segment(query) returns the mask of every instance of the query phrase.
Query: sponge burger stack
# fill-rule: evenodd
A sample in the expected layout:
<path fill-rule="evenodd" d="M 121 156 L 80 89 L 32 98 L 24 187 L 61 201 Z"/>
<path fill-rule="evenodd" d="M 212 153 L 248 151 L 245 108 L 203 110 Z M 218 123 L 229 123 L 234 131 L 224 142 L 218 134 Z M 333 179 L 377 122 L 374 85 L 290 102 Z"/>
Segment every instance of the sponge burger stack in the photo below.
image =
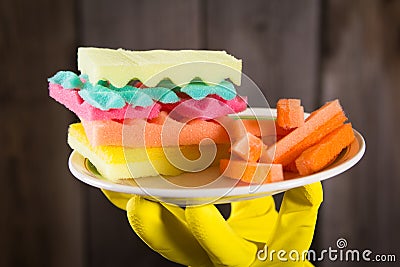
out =
<path fill-rule="evenodd" d="M 177 175 L 184 172 L 173 164 L 174 158 L 179 161 L 180 152 L 188 159 L 194 160 L 199 157 L 199 143 L 206 138 L 212 139 L 217 145 L 217 153 L 214 160 L 217 164 L 220 158 L 227 157 L 230 141 L 226 131 L 215 119 L 245 110 L 247 106 L 245 97 L 238 96 L 233 84 L 240 85 L 242 62 L 224 51 L 210 51 L 190 50 L 170 51 L 164 50 L 136 51 L 83 47 L 78 49 L 78 63 L 79 75 L 69 71 L 61 71 L 48 79 L 50 96 L 65 106 L 77 115 L 81 122 L 69 125 L 68 144 L 76 151 L 90 160 L 104 177 L 114 181 L 125 179 L 161 175 Z"/>

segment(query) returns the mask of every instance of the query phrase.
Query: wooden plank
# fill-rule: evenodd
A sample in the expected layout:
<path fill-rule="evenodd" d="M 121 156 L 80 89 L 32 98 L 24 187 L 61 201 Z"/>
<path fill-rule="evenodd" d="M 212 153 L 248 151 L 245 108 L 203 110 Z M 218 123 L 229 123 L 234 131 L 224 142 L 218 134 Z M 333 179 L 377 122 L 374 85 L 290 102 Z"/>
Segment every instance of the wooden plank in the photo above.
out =
<path fill-rule="evenodd" d="M 82 30 L 81 35 L 81 44 L 86 45 L 117 48 L 122 47 L 137 50 L 144 50 L 160 48 L 169 49 L 182 49 L 187 48 L 198 49 L 202 44 L 202 28 L 200 6 L 200 1 L 183 1 L 179 0 L 169 1 L 132 1 L 128 0 L 120 1 L 116 4 L 111 1 L 101 1 L 88 0 L 80 2 L 82 10 L 81 19 Z M 139 266 L 179 266 L 168 261 L 157 253 L 152 251 L 131 229 L 126 218 L 126 214 L 109 203 L 98 189 L 89 188 L 88 206 L 89 218 L 88 224 L 89 254 L 90 261 L 88 266 L 122 266 L 128 264 Z"/>
<path fill-rule="evenodd" d="M 155 0 L 151 1 L 139 0 L 134 1 L 126 0 L 118 1 L 118 4 L 104 0 L 98 1 L 90 0 L 86 0 L 81 2 L 82 38 L 82 44 L 88 46 L 119 48 L 120 47 L 137 50 L 145 50 L 162 48 L 165 49 L 198 49 L 202 43 L 202 19 L 201 4 L 200 0 L 190 1 L 175 0 L 169 1 Z"/>
<path fill-rule="evenodd" d="M 311 110 L 315 107 L 318 83 L 319 51 L 319 1 L 266 1 L 260 0 L 248 2 L 240 1 L 217 0 L 207 2 L 207 23 L 208 27 L 207 38 L 207 47 L 211 49 L 224 49 L 238 57 L 243 59 L 243 73 L 250 77 L 261 89 L 271 106 L 275 107 L 278 98 L 301 98 L 306 110 Z M 246 92 L 251 96 L 252 92 Z M 254 103 L 258 105 L 263 103 Z"/>
<path fill-rule="evenodd" d="M 0 266 L 82 266 L 85 264 L 82 219 L 82 187 L 71 176 L 68 170 L 67 161 L 70 150 L 66 143 L 66 132 L 68 123 L 73 119 L 71 113 L 48 97 L 47 83 L 46 79 L 60 69 L 75 69 L 75 30 L 73 22 L 75 18 L 75 10 L 73 2 L 55 0 L 49 5 L 48 1 L 2 1 L 0 11 L 1 22 L 0 41 L 0 77 L 0 112 L 2 116 L 2 128 L 0 135 L 2 142 L 0 153 L 1 171 L 0 208 L 3 212 L 0 218 L 0 247 L 1 253 Z"/>
<path fill-rule="evenodd" d="M 400 107 L 397 102 L 400 98 L 400 49 L 399 45 L 400 13 L 400 1 L 368 1 L 328 1 L 326 12 L 327 16 L 324 31 L 326 35 L 323 53 L 323 72 L 322 81 L 324 101 L 339 97 L 354 127 L 364 135 L 367 143 L 367 151 L 365 157 L 356 167 L 337 178 L 324 183 L 325 189 L 325 203 L 321 213 L 323 238 L 321 245 L 326 248 L 334 245 L 339 237 L 347 238 L 349 247 L 363 249 L 367 248 L 377 253 L 399 253 L 398 241 L 400 237 L 400 233 L 397 229 L 400 222 L 400 167 L 399 163 L 400 143 L 397 137 L 400 129 Z M 325 266 L 341 266 L 344 264 L 327 262 Z M 397 264 L 386 263 L 386 266 L 397 266 Z"/>

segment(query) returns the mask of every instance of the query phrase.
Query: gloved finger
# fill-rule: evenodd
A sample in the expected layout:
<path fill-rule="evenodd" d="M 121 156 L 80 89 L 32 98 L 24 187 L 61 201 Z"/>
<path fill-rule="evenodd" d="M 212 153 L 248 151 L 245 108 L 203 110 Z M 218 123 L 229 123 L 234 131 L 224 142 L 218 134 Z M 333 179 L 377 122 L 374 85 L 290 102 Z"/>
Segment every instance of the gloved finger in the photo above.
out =
<path fill-rule="evenodd" d="M 274 198 L 271 196 L 238 202 L 233 202 L 231 205 L 231 214 L 227 221 L 228 223 L 237 234 L 246 239 L 262 243 L 264 243 L 268 240 L 278 216 L 275 206 Z M 260 229 L 260 225 L 262 225 L 262 230 Z"/>
<path fill-rule="evenodd" d="M 275 204 L 274 200 L 271 195 L 266 197 L 258 198 L 254 199 L 231 203 L 231 214 L 228 220 L 246 220 L 250 218 L 264 216 L 271 213 L 276 213 Z M 251 212 L 248 210 L 251 209 Z"/>
<path fill-rule="evenodd" d="M 275 228 L 268 243 L 268 248 L 278 250 L 283 249 L 287 251 L 296 250 L 301 254 L 304 250 L 308 250 L 311 244 L 314 232 L 319 207 L 323 200 L 323 195 L 322 186 L 320 182 L 289 190 L 285 193 L 276 224 Z"/>
<path fill-rule="evenodd" d="M 194 207 L 187 207 L 185 210 L 186 220 L 191 231 L 201 245 L 208 254 L 215 266 L 249 266 L 254 261 L 258 246 L 242 238 L 234 232 L 234 231 L 228 224 L 214 205 L 204 205 L 206 206 Z"/>
<path fill-rule="evenodd" d="M 130 198 L 134 195 L 130 194 L 120 193 L 103 189 L 101 189 L 102 192 L 111 203 L 117 207 L 124 210 L 126 209 L 126 206 Z"/>
<path fill-rule="evenodd" d="M 138 196 L 134 196 L 128 202 L 126 207 L 127 211 L 128 219 L 132 228 L 143 241 L 151 248 L 170 260 L 184 265 L 201 266 L 212 266 L 208 256 L 194 237 L 188 228 L 184 218 L 184 211 L 180 208 L 175 206 L 153 202 Z"/>
<path fill-rule="evenodd" d="M 315 183 L 311 184 L 289 190 L 284 194 L 284 198 L 282 203 L 283 209 L 284 207 L 284 212 L 295 212 L 303 210 L 318 210 L 323 200 L 323 192 L 322 185 L 319 181 Z"/>

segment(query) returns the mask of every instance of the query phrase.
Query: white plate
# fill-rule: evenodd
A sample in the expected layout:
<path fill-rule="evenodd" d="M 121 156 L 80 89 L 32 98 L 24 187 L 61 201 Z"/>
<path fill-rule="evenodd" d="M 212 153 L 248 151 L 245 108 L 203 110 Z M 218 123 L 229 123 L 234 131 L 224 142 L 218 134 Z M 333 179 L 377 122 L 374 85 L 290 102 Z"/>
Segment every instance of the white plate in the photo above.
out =
<path fill-rule="evenodd" d="M 207 203 L 227 203 L 272 195 L 278 193 L 297 187 L 324 180 L 335 176 L 347 170 L 356 164 L 362 157 L 365 151 L 365 142 L 361 134 L 354 130 L 356 138 L 350 146 L 342 151 L 342 152 L 334 162 L 323 170 L 311 175 L 305 176 L 290 174 L 290 180 L 260 185 L 234 184 L 232 179 L 224 177 L 217 179 L 219 172 L 217 167 L 211 167 L 203 171 L 195 173 L 186 173 L 173 177 L 167 178 L 167 182 L 159 177 L 151 177 L 139 178 L 135 180 L 131 179 L 115 183 L 104 178 L 100 175 L 89 161 L 75 151 L 72 152 L 69 159 L 69 167 L 72 174 L 81 181 L 95 187 L 117 192 L 140 195 L 155 201 L 159 201 L 184 206 L 197 205 Z M 253 109 L 256 115 L 261 114 L 265 116 L 266 111 L 276 117 L 276 110 Z M 241 115 L 251 115 L 251 113 L 245 112 Z"/>

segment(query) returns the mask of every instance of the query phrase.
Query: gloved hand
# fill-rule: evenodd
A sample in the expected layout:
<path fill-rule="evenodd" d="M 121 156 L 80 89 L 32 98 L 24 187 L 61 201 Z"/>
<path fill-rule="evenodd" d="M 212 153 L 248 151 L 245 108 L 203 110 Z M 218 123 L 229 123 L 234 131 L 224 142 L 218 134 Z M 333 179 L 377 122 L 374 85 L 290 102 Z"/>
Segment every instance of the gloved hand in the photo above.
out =
<path fill-rule="evenodd" d="M 214 205 L 210 205 L 182 208 L 164 203 L 158 203 L 147 200 L 141 197 L 107 191 L 102 191 L 112 203 L 118 207 L 127 211 L 128 220 L 132 228 L 148 246 L 170 260 L 188 266 L 312 266 L 310 262 L 294 261 L 289 256 L 290 251 L 296 250 L 300 256 L 300 261 L 303 251 L 309 250 L 312 240 L 319 207 L 323 199 L 323 195 L 321 183 L 313 184 L 289 190 L 285 193 L 279 213 L 275 210 L 275 204 L 272 197 L 268 197 L 232 203 L 230 216 L 226 221 Z M 277 253 L 280 249 L 286 251 L 286 255 L 281 255 L 281 258 L 287 258 L 286 262 L 278 259 Z M 274 249 L 273 259 L 269 255 Z"/>

